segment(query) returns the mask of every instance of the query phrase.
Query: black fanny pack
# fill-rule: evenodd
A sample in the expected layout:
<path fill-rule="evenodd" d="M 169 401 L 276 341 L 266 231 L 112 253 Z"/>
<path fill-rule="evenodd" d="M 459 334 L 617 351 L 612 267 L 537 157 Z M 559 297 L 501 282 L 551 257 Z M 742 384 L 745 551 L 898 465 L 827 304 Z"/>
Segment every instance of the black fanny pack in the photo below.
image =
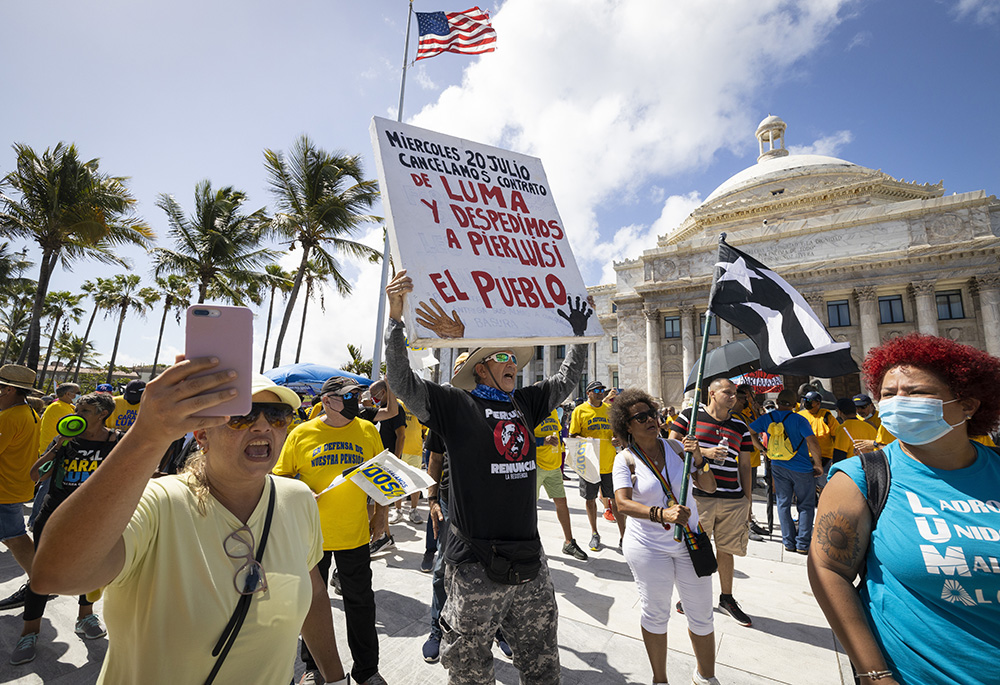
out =
<path fill-rule="evenodd" d="M 488 540 L 469 538 L 452 523 L 450 530 L 457 538 L 467 544 L 475 557 L 483 566 L 488 577 L 495 582 L 508 585 L 520 585 L 536 578 L 541 567 L 541 543 L 539 538 L 525 541 L 510 541 Z"/>

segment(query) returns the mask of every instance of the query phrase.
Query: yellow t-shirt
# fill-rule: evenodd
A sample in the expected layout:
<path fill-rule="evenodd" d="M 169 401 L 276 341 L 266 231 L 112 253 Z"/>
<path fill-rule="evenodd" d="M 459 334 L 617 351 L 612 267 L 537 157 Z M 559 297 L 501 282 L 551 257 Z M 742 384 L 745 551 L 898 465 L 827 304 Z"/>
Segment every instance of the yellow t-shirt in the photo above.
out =
<path fill-rule="evenodd" d="M 404 443 L 402 453 L 395 455 L 401 457 L 404 455 L 411 455 L 422 456 L 423 446 L 423 433 L 424 427 L 415 416 L 405 406 L 402 402 L 399 402 L 400 409 L 404 412 L 406 421 Z M 400 448 L 397 444 L 397 452 Z"/>
<path fill-rule="evenodd" d="M 600 474 L 611 473 L 614 463 L 616 451 L 610 440 L 613 434 L 608 416 L 609 406 L 605 404 L 595 407 L 588 401 L 575 408 L 572 412 L 569 433 L 584 437 L 600 439 Z"/>
<path fill-rule="evenodd" d="M 557 445 L 545 444 L 544 440 L 551 435 L 560 436 L 561 424 L 558 418 L 557 410 L 553 410 L 551 414 L 542 421 L 534 430 L 534 436 L 536 440 L 536 465 L 538 469 L 547 470 L 552 470 L 560 468 L 562 461 L 562 444 L 560 439 Z"/>
<path fill-rule="evenodd" d="M 970 440 L 978 443 L 983 445 L 987 447 L 996 447 L 996 445 L 992 438 L 988 435 L 981 435 L 977 436 L 970 436 Z"/>
<path fill-rule="evenodd" d="M 877 430 L 869 423 L 861 419 L 855 418 L 847 418 L 841 426 L 841 430 L 836 431 L 834 446 L 835 449 L 844 451 L 848 457 L 854 456 L 853 440 L 875 440 L 877 436 Z"/>
<path fill-rule="evenodd" d="M 126 560 L 120 575 L 106 588 L 103 612 L 109 632 L 108 648 L 98 682 L 109 684 L 152 682 L 203 683 L 217 660 L 211 653 L 240 598 L 234 586 L 235 573 L 246 560 L 228 558 L 224 546 L 225 538 L 244 524 L 212 497 L 208 496 L 206 516 L 197 512 L 195 498 L 182 476 L 169 476 L 149 481 L 123 536 Z M 292 679 L 299 632 L 312 601 L 311 571 L 322 557 L 320 522 L 314 499 L 302 483 L 276 477 L 274 513 L 262 563 L 268 589 L 254 596 L 244 623 L 219 675 L 218 682 L 287 683 Z M 248 521 L 256 546 L 261 538 L 269 499 L 268 485 Z"/>
<path fill-rule="evenodd" d="M 895 436 L 888 432 L 884 425 L 880 425 L 878 429 L 877 434 L 876 440 L 881 446 L 887 445 L 891 443 L 896 440 Z"/>
<path fill-rule="evenodd" d="M 325 412 L 322 402 L 317 402 L 310 410 L 308 416 L 308 421 L 316 418 Z"/>
<path fill-rule="evenodd" d="M 123 396 L 114 396 L 115 410 L 106 420 L 106 427 L 115 430 L 127 431 L 135 421 L 139 410 L 140 404 L 131 404 L 126 401 Z"/>
<path fill-rule="evenodd" d="M 39 431 L 38 453 L 39 457 L 58 434 L 57 426 L 59 421 L 66 416 L 73 414 L 75 410 L 72 404 L 56 399 L 44 411 L 41 417 Z"/>
<path fill-rule="evenodd" d="M 31 501 L 34 494 L 34 483 L 29 475 L 31 467 L 38 459 L 39 417 L 27 404 L 19 404 L 0 411 L 0 504 L 11 504 Z"/>
<path fill-rule="evenodd" d="M 840 427 L 838 422 L 831 412 L 821 407 L 815 417 L 807 408 L 796 412 L 808 421 L 819 443 L 821 456 L 825 460 L 832 459 L 835 439 Z"/>
<path fill-rule="evenodd" d="M 739 415 L 739 416 L 748 427 L 758 417 L 752 409 L 747 405 Z M 754 447 L 751 453 L 751 468 L 755 468 L 760 466 L 761 462 L 760 452 Z"/>
<path fill-rule="evenodd" d="M 358 465 L 382 452 L 384 448 L 378 431 L 372 423 L 356 418 L 342 428 L 329 426 L 321 417 L 304 423 L 287 437 L 274 471 L 279 476 L 296 476 L 315 493 L 321 492 L 339 475 L 347 469 Z M 352 482 L 346 482 L 320 496 L 317 501 L 322 526 L 324 550 L 345 550 L 357 548 L 368 543 L 370 538 L 367 504 L 367 494 Z"/>
<path fill-rule="evenodd" d="M 881 420 L 878 413 L 877 408 L 870 417 L 863 420 L 868 423 L 878 430 L 881 426 Z"/>

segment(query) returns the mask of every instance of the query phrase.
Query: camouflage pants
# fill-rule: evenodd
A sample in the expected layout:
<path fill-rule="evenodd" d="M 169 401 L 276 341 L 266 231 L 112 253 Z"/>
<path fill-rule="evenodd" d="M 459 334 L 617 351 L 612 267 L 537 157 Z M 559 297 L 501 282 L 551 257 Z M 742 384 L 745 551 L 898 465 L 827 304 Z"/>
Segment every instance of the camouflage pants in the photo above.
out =
<path fill-rule="evenodd" d="M 488 578 L 480 563 L 447 564 L 445 574 L 447 597 L 440 619 L 443 636 L 441 647 L 441 663 L 449 672 L 448 685 L 485 685 L 495 683 L 492 648 L 494 635 L 498 626 L 502 627 L 504 635 L 513 652 L 513 663 L 520 673 L 523 685 L 556 685 L 561 681 L 557 637 L 557 604 L 546 561 L 543 555 L 541 568 L 536 579 L 522 585 L 514 586 L 497 583 Z"/>

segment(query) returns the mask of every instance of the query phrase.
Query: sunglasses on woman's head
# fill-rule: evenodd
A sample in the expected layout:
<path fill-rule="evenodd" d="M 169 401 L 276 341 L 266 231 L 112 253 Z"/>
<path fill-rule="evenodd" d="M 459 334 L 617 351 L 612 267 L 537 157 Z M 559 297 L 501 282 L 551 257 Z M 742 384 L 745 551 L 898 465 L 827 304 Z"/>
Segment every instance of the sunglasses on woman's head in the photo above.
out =
<path fill-rule="evenodd" d="M 498 352 L 483 359 L 484 363 L 491 360 L 500 363 L 505 363 L 510 362 L 516 364 L 517 360 L 515 354 L 503 352 Z"/>
<path fill-rule="evenodd" d="M 629 421 L 635 420 L 642 424 L 644 424 L 651 419 L 656 419 L 656 412 L 653 410 L 648 410 L 643 412 L 639 412 L 630 416 Z"/>
<path fill-rule="evenodd" d="M 262 413 L 272 427 L 279 428 L 286 427 L 291 421 L 293 410 L 289 405 L 282 403 L 253 402 L 250 413 L 244 415 L 231 417 L 227 425 L 236 430 L 246 429 L 255 424 Z"/>

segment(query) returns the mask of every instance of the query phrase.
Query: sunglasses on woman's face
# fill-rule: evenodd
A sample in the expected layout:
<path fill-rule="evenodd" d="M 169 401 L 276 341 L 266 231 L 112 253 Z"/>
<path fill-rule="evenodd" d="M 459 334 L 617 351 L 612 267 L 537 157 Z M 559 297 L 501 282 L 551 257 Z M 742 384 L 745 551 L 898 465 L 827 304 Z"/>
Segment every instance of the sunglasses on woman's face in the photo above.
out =
<path fill-rule="evenodd" d="M 656 412 L 653 410 L 648 410 L 643 412 L 639 412 L 630 416 L 629 419 L 630 422 L 634 420 L 642 424 L 646 423 L 651 419 L 656 419 Z"/>
<path fill-rule="evenodd" d="M 498 363 L 518 363 L 515 354 L 503 352 L 498 352 L 483 359 L 483 362 L 491 361 L 495 361 Z"/>
<path fill-rule="evenodd" d="M 249 413 L 244 415 L 231 417 L 227 425 L 236 430 L 247 429 L 256 423 L 260 415 L 264 415 L 265 419 L 272 427 L 279 428 L 285 427 L 290 423 L 293 412 L 291 406 L 283 403 L 276 403 L 254 402 Z"/>

